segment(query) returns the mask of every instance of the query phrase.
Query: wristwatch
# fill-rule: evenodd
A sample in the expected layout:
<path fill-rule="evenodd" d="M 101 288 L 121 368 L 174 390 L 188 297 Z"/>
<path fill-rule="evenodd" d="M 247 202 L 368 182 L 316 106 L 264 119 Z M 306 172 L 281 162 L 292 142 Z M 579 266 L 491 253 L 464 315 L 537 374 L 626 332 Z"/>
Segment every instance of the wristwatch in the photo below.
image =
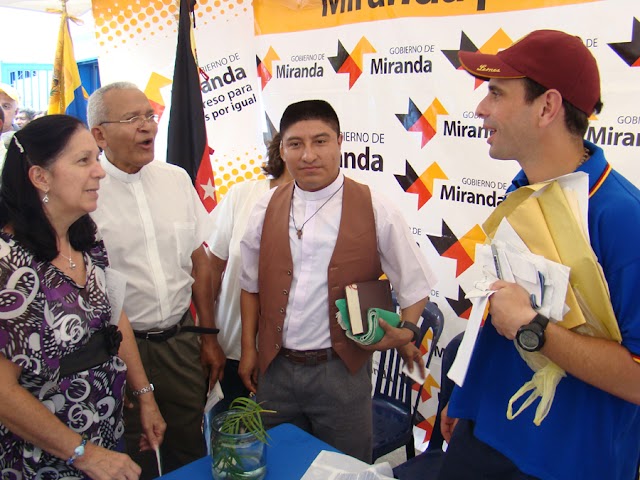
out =
<path fill-rule="evenodd" d="M 515 337 L 518 345 L 524 350 L 528 352 L 532 352 L 539 351 L 543 346 L 545 342 L 545 330 L 549 322 L 548 318 L 540 314 L 537 314 L 530 323 L 520 327 Z"/>
<path fill-rule="evenodd" d="M 413 334 L 413 337 L 412 342 L 415 343 L 419 341 L 421 333 L 420 329 L 416 324 L 406 321 L 402 321 L 399 326 L 399 328 L 405 328 L 411 330 Z"/>

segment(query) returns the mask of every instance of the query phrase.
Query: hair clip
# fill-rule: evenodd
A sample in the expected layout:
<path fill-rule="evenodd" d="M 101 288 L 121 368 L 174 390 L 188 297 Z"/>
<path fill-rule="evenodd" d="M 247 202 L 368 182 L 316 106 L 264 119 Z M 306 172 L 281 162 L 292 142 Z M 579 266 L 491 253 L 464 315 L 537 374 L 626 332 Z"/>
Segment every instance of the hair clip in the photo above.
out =
<path fill-rule="evenodd" d="M 24 154 L 25 153 L 24 148 L 20 142 L 19 141 L 16 135 L 14 134 L 13 138 L 16 145 L 22 154 Z"/>

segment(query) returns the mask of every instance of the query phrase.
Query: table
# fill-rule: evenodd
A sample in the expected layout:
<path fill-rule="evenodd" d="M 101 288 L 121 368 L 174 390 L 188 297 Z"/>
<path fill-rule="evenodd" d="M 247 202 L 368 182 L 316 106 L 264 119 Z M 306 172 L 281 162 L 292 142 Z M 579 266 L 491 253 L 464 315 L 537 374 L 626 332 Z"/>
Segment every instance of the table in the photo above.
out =
<path fill-rule="evenodd" d="M 304 474 L 321 450 L 339 451 L 294 425 L 290 424 L 281 424 L 268 431 L 270 438 L 267 448 L 267 474 L 264 480 L 299 480 Z M 210 457 L 206 456 L 181 468 L 158 478 L 164 480 L 212 480 Z"/>

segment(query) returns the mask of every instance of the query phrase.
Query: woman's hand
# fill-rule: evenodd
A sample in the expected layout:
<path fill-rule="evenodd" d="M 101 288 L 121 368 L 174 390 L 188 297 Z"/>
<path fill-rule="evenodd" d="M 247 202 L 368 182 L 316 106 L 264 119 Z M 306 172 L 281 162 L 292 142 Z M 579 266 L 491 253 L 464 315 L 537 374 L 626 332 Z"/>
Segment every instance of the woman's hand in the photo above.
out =
<path fill-rule="evenodd" d="M 154 450 L 160 446 L 163 440 L 167 425 L 162 416 L 158 406 L 152 393 L 147 393 L 139 396 L 140 406 L 140 412 L 142 431 L 143 431 L 139 445 L 141 451 L 150 450 Z"/>
<path fill-rule="evenodd" d="M 76 459 L 73 465 L 94 480 L 111 480 L 116 479 L 137 480 L 141 473 L 141 468 L 128 455 L 112 451 L 98 446 L 88 442 L 85 448 L 85 454 Z"/>

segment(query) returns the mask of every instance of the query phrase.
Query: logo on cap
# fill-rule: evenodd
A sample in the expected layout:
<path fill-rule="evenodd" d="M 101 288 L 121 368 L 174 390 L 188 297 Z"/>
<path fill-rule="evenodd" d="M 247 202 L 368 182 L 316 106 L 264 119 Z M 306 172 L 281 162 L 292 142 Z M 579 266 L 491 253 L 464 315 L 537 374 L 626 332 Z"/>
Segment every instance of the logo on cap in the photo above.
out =
<path fill-rule="evenodd" d="M 488 72 L 499 73 L 501 72 L 500 68 L 495 68 L 489 67 L 488 68 L 486 64 L 481 64 L 477 69 L 477 71 L 484 72 Z"/>

